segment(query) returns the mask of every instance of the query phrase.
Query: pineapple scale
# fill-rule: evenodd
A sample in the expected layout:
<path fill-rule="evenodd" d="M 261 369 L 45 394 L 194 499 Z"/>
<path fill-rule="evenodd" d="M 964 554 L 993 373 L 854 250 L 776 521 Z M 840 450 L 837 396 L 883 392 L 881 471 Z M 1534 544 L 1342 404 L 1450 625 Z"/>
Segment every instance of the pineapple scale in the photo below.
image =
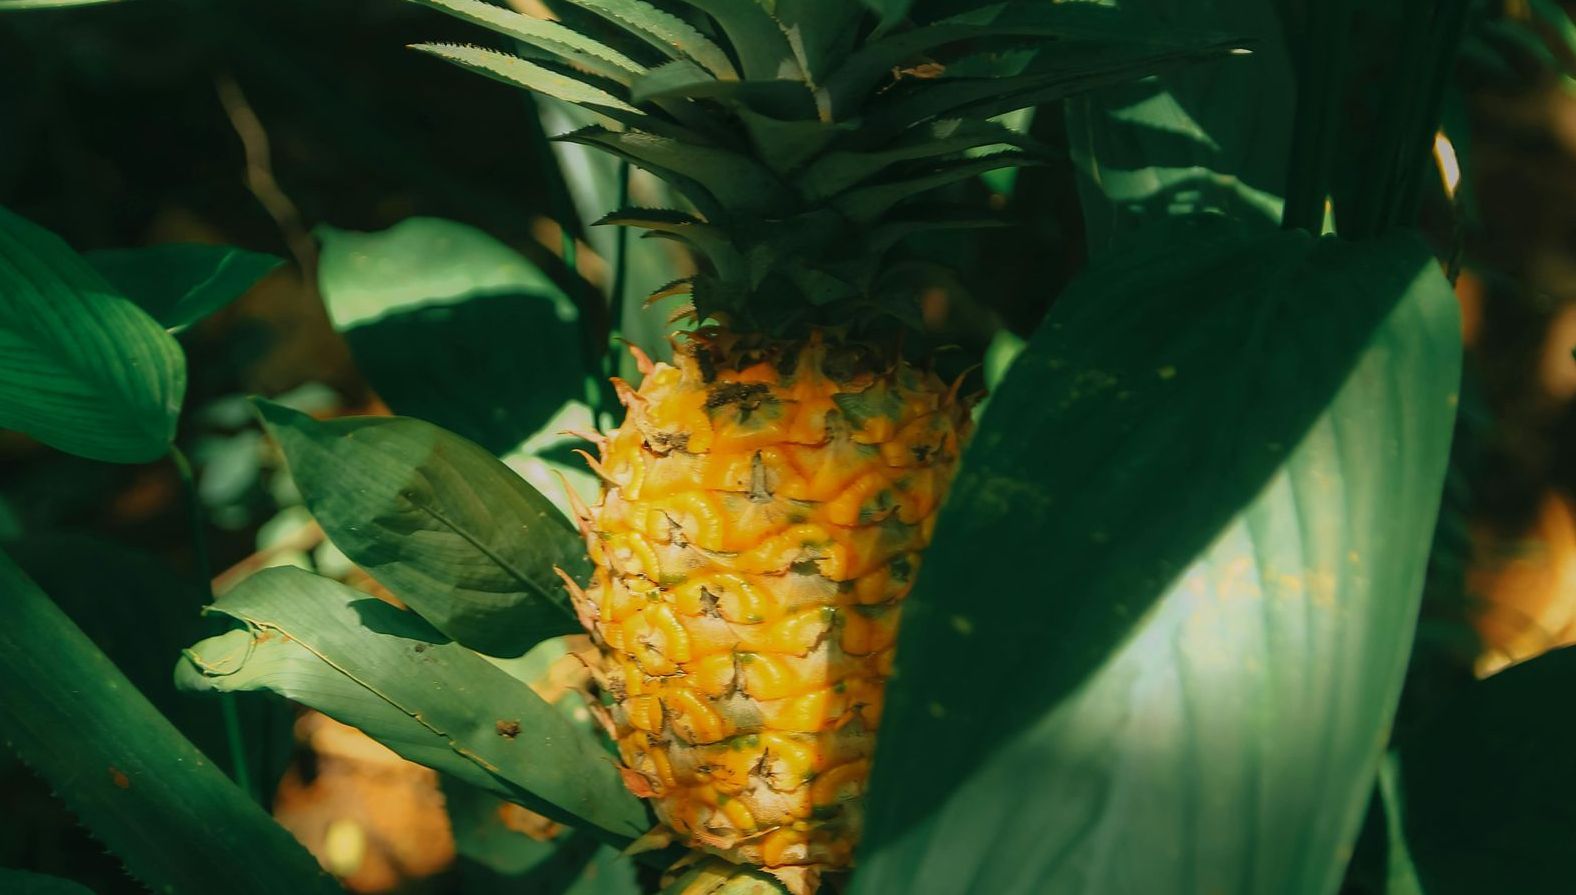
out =
<path fill-rule="evenodd" d="M 738 862 L 772 868 L 843 869 L 851 864 L 903 599 L 910 590 L 968 427 L 968 408 L 937 376 L 900 360 L 879 365 L 820 333 L 801 343 L 758 343 L 710 330 L 679 346 L 674 365 L 643 363 L 646 375 L 638 391 L 617 382 L 628 417 L 606 440 L 597 469 L 605 481 L 601 498 L 582 521 L 596 577 L 584 591 L 573 588 L 577 612 L 600 650 L 599 682 L 612 699 L 609 719 L 632 791 L 651 800 L 660 819 L 688 844 Z"/>

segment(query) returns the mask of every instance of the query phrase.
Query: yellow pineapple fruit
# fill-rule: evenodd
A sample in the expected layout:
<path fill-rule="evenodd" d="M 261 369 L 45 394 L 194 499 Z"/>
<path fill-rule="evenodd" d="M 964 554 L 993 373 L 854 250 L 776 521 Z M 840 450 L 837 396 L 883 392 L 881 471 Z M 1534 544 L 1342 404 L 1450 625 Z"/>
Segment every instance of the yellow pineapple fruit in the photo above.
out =
<path fill-rule="evenodd" d="M 597 577 L 576 599 L 577 610 L 606 656 L 601 681 L 614 700 L 610 716 L 632 790 L 653 799 L 659 817 L 686 841 L 738 862 L 768 867 L 843 868 L 850 863 L 903 600 L 910 590 L 968 426 L 968 411 L 952 387 L 899 358 L 814 333 L 802 342 L 773 342 L 707 329 L 678 347 L 675 365 L 642 363 L 646 378 L 637 392 L 619 384 L 629 415 L 604 443 L 598 469 L 608 484 L 584 522 Z"/>
<path fill-rule="evenodd" d="M 907 242 L 913 234 L 996 223 L 966 203 L 938 203 L 934 190 L 1044 157 L 1039 145 L 994 118 L 1100 84 L 1135 79 L 1201 54 L 1201 45 L 1118 40 L 1097 29 L 1105 10 L 1033 0 L 1006 0 L 919 25 L 876 16 L 859 0 L 670 0 L 663 8 L 637 0 L 562 0 L 516 12 L 476 0 L 416 0 L 512 38 L 522 55 L 457 45 L 419 48 L 473 71 L 581 107 L 596 123 L 557 139 L 604 150 L 668 182 L 684 209 L 621 208 L 603 220 L 678 241 L 696 254 L 700 272 L 655 293 L 690 295 L 699 330 L 677 343 L 673 363 L 644 364 L 639 389 L 616 383 L 628 415 L 593 462 L 607 484 L 597 505 L 581 513 L 596 580 L 569 583 L 579 614 L 598 645 L 609 716 L 629 785 L 683 841 L 739 863 L 763 866 L 805 892 L 821 870 L 850 867 L 898 623 L 967 429 L 969 416 L 955 389 L 904 355 L 905 333 L 923 328 L 920 295 L 937 267 Z"/>

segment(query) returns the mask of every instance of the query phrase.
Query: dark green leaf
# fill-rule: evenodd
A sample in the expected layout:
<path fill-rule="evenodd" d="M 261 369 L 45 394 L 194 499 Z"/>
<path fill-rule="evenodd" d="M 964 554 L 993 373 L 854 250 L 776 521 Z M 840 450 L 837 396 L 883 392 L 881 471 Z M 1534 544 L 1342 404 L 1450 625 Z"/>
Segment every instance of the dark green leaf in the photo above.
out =
<path fill-rule="evenodd" d="M 788 190 L 767 170 L 745 155 L 714 147 L 701 146 L 658 135 L 634 131 L 615 132 L 597 126 L 560 136 L 558 140 L 596 146 L 659 174 L 670 172 L 700 186 L 704 192 L 697 195 L 681 181 L 675 183 L 703 212 L 716 221 L 724 209 L 750 214 L 763 214 L 791 207 L 793 199 Z M 707 202 L 708 197 L 714 197 L 718 202 Z"/>
<path fill-rule="evenodd" d="M 247 627 L 202 642 L 190 649 L 177 672 L 179 685 L 188 690 L 225 692 L 268 689 L 363 730 L 409 760 L 423 763 L 558 820 L 593 830 L 606 841 L 624 843 L 647 830 L 644 805 L 626 790 L 611 758 L 589 731 L 579 728 L 525 685 L 477 654 L 446 639 L 416 615 L 325 578 L 294 568 L 276 568 L 258 573 L 218 600 L 213 609 L 242 621 Z"/>
<path fill-rule="evenodd" d="M 68 879 L 23 871 L 0 868 L 0 890 L 13 895 L 93 895 L 92 891 L 79 883 Z M 3 2 L 0 2 L 0 9 L 4 8 Z"/>
<path fill-rule="evenodd" d="M 340 892 L 314 859 L 178 732 L 56 606 L 4 556 L 0 554 L 0 740 L 47 781 L 82 823 L 124 862 L 129 872 L 156 892 L 209 892 L 217 886 L 237 895 L 303 895 Z"/>
<path fill-rule="evenodd" d="M 1124 0 L 1121 6 L 1155 22 L 1227 30 L 1255 38 L 1253 56 L 1228 63 L 1171 69 L 1155 80 L 1085 94 L 1066 103 L 1070 146 L 1080 174 L 1079 185 L 1092 255 L 1107 250 L 1118 236 L 1150 220 L 1215 210 L 1244 220 L 1279 222 L 1290 149 L 1295 87 L 1276 4 L 1252 0 L 1225 0 L 1203 7 L 1174 0 Z"/>
<path fill-rule="evenodd" d="M 798 67 L 782 30 L 760 3 L 750 0 L 744 3 L 737 0 L 679 0 L 705 12 L 718 22 L 738 56 L 746 78 L 755 80 L 786 79 L 802 79 L 803 73 Z"/>
<path fill-rule="evenodd" d="M 1313 894 L 1333 892 L 1369 796 L 1403 678 L 1450 442 L 1460 364 L 1459 321 L 1453 293 L 1423 243 L 1409 235 L 1358 245 L 1205 221 L 1149 229 L 1069 287 L 993 397 L 941 518 L 919 582 L 907 605 L 876 758 L 856 892 L 1193 892 Z"/>
<path fill-rule="evenodd" d="M 1040 149 L 1032 139 L 993 121 L 945 120 L 927 124 L 916 129 L 909 137 L 881 150 L 864 152 L 832 151 L 817 158 L 798 179 L 799 187 L 811 197 L 824 198 L 844 191 L 898 163 L 940 158 L 989 147 L 1015 147 L 1021 149 Z"/>
<path fill-rule="evenodd" d="M 554 838 L 541 842 L 506 824 L 497 797 L 447 777 L 442 780 L 445 803 L 461 863 L 460 870 L 467 891 L 513 891 L 560 895 L 639 895 L 640 889 L 635 880 L 632 861 L 587 833 L 563 829 Z"/>
<path fill-rule="evenodd" d="M 196 244 L 171 244 L 139 249 L 102 250 L 87 253 L 84 257 L 107 281 L 168 329 L 180 330 L 213 313 L 238 298 L 265 276 L 283 263 L 281 258 L 227 246 Z"/>
<path fill-rule="evenodd" d="M 439 630 L 464 645 L 493 655 L 518 656 L 546 638 L 580 631 L 555 567 L 584 582 L 590 573 L 583 543 L 552 503 L 484 449 L 428 423 L 406 418 L 347 418 L 322 422 L 282 406 L 261 401 L 257 404 L 271 434 L 278 440 L 307 505 L 337 547 Z"/>
<path fill-rule="evenodd" d="M 116 462 L 145 462 L 163 455 L 171 444 L 186 384 L 185 359 L 178 344 L 158 323 L 113 288 L 59 238 L 0 207 L 0 427 L 19 430 L 57 448 L 92 459 Z"/>
<path fill-rule="evenodd" d="M 1524 895 L 1553 895 L 1571 890 L 1567 832 L 1576 824 L 1576 764 L 1570 760 L 1576 745 L 1576 717 L 1564 709 L 1576 680 L 1576 648 L 1564 648 L 1512 667 L 1473 685 L 1401 744 L 1401 784 L 1406 838 L 1424 890 L 1431 895 L 1502 892 Z"/>
<path fill-rule="evenodd" d="M 504 454 L 544 428 L 571 399 L 580 397 L 587 364 L 575 306 L 546 276 L 522 256 L 478 230 L 439 218 L 411 218 L 383 232 L 357 233 L 322 227 L 316 232 L 322 243 L 318 274 L 320 291 L 335 325 L 344 334 L 360 369 L 394 413 L 425 419 L 476 442 L 497 454 Z"/>

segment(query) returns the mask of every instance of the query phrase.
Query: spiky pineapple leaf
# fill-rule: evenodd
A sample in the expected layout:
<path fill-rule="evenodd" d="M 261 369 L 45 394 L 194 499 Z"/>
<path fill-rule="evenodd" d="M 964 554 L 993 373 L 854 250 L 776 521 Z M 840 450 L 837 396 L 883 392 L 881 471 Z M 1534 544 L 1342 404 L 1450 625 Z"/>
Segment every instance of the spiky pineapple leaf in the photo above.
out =
<path fill-rule="evenodd" d="M 557 22 L 526 15 L 482 0 L 409 0 L 420 5 L 444 12 L 456 18 L 478 25 L 536 48 L 547 51 L 627 86 L 633 78 L 646 72 L 646 66 L 607 46 Z"/>
<path fill-rule="evenodd" d="M 692 59 L 718 78 L 737 78 L 737 72 L 727 55 L 720 47 L 684 20 L 641 0 L 566 0 L 570 3 L 594 13 L 624 29 L 673 59 Z"/>
<path fill-rule="evenodd" d="M 584 81 L 549 69 L 508 53 L 474 46 L 439 44 L 416 44 L 411 48 L 443 59 L 470 71 L 513 86 L 534 91 L 602 113 L 619 120 L 629 120 L 629 115 L 640 117 L 639 110 L 605 90 Z"/>
<path fill-rule="evenodd" d="M 155 892 L 206 892 L 219 888 L 243 895 L 327 895 L 341 890 L 298 843 L 175 729 L 32 581 L 0 552 L 0 741 L 49 783 L 75 816 L 124 863 L 129 872 Z"/>
<path fill-rule="evenodd" d="M 1045 164 L 1042 159 L 1022 152 L 1007 151 L 936 165 L 930 170 L 916 176 L 856 188 L 833 198 L 829 204 L 854 221 L 869 224 L 879 220 L 898 204 L 928 191 L 975 177 L 987 172 L 1008 167 L 1030 167 Z"/>
<path fill-rule="evenodd" d="M 752 80 L 799 79 L 803 77 L 781 28 L 761 4 L 755 0 L 678 0 L 711 16 L 722 29 L 738 56 L 745 77 Z"/>
<path fill-rule="evenodd" d="M 646 209 L 632 208 L 611 213 L 596 221 L 596 226 L 625 226 L 647 230 L 648 234 L 668 236 L 682 242 L 709 260 L 721 276 L 728 279 L 740 279 L 744 277 L 744 259 L 726 233 L 721 229 L 701 221 L 688 214 L 664 209 Z"/>
<path fill-rule="evenodd" d="M 781 120 L 799 120 L 813 118 L 816 113 L 816 101 L 810 90 L 804 83 L 794 80 L 721 80 L 713 77 L 692 63 L 678 60 L 652 70 L 633 83 L 631 95 L 634 103 L 659 102 L 665 99 L 712 99 L 764 116 Z"/>
<path fill-rule="evenodd" d="M 724 220 L 729 208 L 753 215 L 765 215 L 791 206 L 792 196 L 773 174 L 746 156 L 720 148 L 687 142 L 656 134 L 634 131 L 619 132 L 593 126 L 561 136 L 558 140 L 596 146 L 620 156 L 663 177 L 679 189 L 711 220 Z"/>
<path fill-rule="evenodd" d="M 833 150 L 814 160 L 796 180 L 799 187 L 807 196 L 817 199 L 829 197 L 852 187 L 901 162 L 934 159 L 989 147 L 1012 147 L 1044 155 L 1046 150 L 1030 137 L 992 121 L 949 119 L 922 124 L 890 146 L 879 150 L 867 151 Z"/>
<path fill-rule="evenodd" d="M 583 582 L 590 576 L 584 544 L 554 505 L 485 449 L 429 423 L 407 418 L 345 418 L 322 422 L 286 407 L 260 400 L 255 403 L 270 433 L 278 441 L 306 504 L 336 546 L 446 636 L 489 655 L 516 656 L 548 638 L 581 630 L 555 567 Z"/>
<path fill-rule="evenodd" d="M 589 731 L 577 726 L 525 685 L 479 655 L 450 640 L 413 613 L 304 570 L 288 567 L 262 570 L 220 598 L 211 609 L 240 621 L 245 627 L 201 642 L 186 651 L 176 674 L 179 686 L 195 692 L 230 692 L 265 689 L 304 703 L 368 733 L 401 755 L 436 768 L 562 822 L 595 832 L 602 840 L 621 846 L 647 830 L 648 822 L 643 804 L 628 792 L 607 752 Z"/>
<path fill-rule="evenodd" d="M 0 428 L 16 429 L 60 450 L 92 459 L 113 462 L 144 462 L 158 458 L 170 448 L 186 386 L 186 361 L 178 343 L 154 319 L 118 291 L 56 235 L 0 207 Z"/>
<path fill-rule="evenodd" d="M 1213 221 L 1147 228 L 1067 289 L 993 397 L 941 517 L 917 587 L 908 600 L 873 773 L 855 892 L 1192 892 L 1316 894 L 1335 890 L 1367 802 L 1404 675 L 1452 431 L 1460 367 L 1459 315 L 1451 288 L 1422 241 L 1407 233 L 1360 245 Z"/>
<path fill-rule="evenodd" d="M 180 331 L 217 311 L 244 294 L 261 279 L 282 265 L 283 259 L 267 254 L 247 251 L 229 246 L 197 244 L 169 244 L 145 248 L 101 250 L 85 253 L 83 257 L 107 281 L 146 311 L 168 329 Z"/>
<path fill-rule="evenodd" d="M 861 20 L 869 14 L 858 3 L 848 0 L 774 0 L 770 11 L 780 25 L 808 82 L 819 86 L 855 43 Z"/>

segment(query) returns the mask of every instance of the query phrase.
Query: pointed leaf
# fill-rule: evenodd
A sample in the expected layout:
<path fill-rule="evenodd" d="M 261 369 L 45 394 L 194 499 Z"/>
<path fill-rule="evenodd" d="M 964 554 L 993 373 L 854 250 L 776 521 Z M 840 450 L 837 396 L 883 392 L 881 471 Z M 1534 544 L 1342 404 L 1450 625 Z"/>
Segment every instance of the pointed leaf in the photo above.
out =
<path fill-rule="evenodd" d="M 598 74 L 627 85 L 632 78 L 645 72 L 646 67 L 613 49 L 557 22 L 526 15 L 507 8 L 478 0 L 410 0 L 517 40 L 527 45 L 549 52 Z"/>
<path fill-rule="evenodd" d="M 185 652 L 176 681 L 186 690 L 224 692 L 267 689 L 308 705 L 367 732 L 398 753 L 517 802 L 561 822 L 578 825 L 615 844 L 623 844 L 647 829 L 645 806 L 625 789 L 612 758 L 591 733 L 578 727 L 524 684 L 477 654 L 443 637 L 416 615 L 331 580 L 287 566 L 258 572 L 216 602 L 212 609 L 241 621 L 247 627 L 205 640 Z"/>
<path fill-rule="evenodd" d="M 581 631 L 555 567 L 584 582 L 590 575 L 584 545 L 552 503 L 484 449 L 430 424 L 408 418 L 346 418 L 323 422 L 279 405 L 258 400 L 258 410 L 283 451 L 308 507 L 337 547 L 444 634 L 469 647 L 494 655 L 516 656 L 549 637 Z"/>
<path fill-rule="evenodd" d="M 638 131 L 615 132 L 601 127 L 590 127 L 556 139 L 595 146 L 627 158 L 676 184 L 708 218 L 716 219 L 724 209 L 736 209 L 749 215 L 765 214 L 791 206 L 791 194 L 770 172 L 746 156 L 723 149 L 684 142 L 667 137 Z M 704 192 L 697 196 L 685 181 L 700 187 Z M 664 176 L 664 172 L 678 175 L 681 179 Z"/>
<path fill-rule="evenodd" d="M 567 0 L 575 5 L 588 10 L 627 30 L 671 58 L 690 58 L 719 78 L 737 78 L 737 72 L 722 49 L 682 19 L 641 0 Z"/>
<path fill-rule="evenodd" d="M 1037 142 L 996 122 L 955 119 L 931 122 L 920 126 L 891 146 L 872 151 L 831 151 L 817 158 L 798 179 L 799 188 L 812 198 L 825 198 L 850 188 L 900 162 L 933 159 L 987 147 L 1000 146 L 1031 150 L 1041 149 Z"/>
<path fill-rule="evenodd" d="M 79 820 L 123 862 L 130 873 L 154 891 L 206 892 L 220 879 L 226 891 L 244 895 L 327 895 L 341 891 L 311 856 L 159 714 L 106 657 L 4 554 L 0 554 L 0 740 L 47 781 Z"/>
<path fill-rule="evenodd" d="M 277 257 L 227 246 L 198 244 L 171 244 L 138 249 L 101 250 L 87 253 L 84 258 L 105 280 L 151 315 L 167 329 L 181 330 L 222 308 L 241 296 L 265 276 L 284 263 Z"/>
<path fill-rule="evenodd" d="M 788 78 L 802 79 L 803 73 L 798 66 L 781 28 L 761 4 L 752 0 L 741 2 L 737 0 L 679 0 L 706 13 L 719 24 L 739 58 L 745 78 L 757 80 Z"/>
<path fill-rule="evenodd" d="M 1336 889 L 1371 790 L 1405 671 L 1451 437 L 1460 367 L 1459 316 L 1451 288 L 1421 240 L 1406 234 L 1363 245 L 1204 222 L 1149 229 L 1069 287 L 1000 387 L 965 458 L 916 588 L 908 600 L 876 758 L 856 892 L 1192 892 L 1320 895 Z"/>
<path fill-rule="evenodd" d="M 58 237 L 0 207 L 0 428 L 16 429 L 58 449 L 92 459 L 114 462 L 144 462 L 158 458 L 169 449 L 186 386 L 185 359 L 178 344 L 159 324 L 110 285 Z"/>
<path fill-rule="evenodd" d="M 471 71 L 513 86 L 534 91 L 616 117 L 619 112 L 639 114 L 639 110 L 604 90 L 586 82 L 551 70 L 507 53 L 471 46 L 436 44 L 417 44 L 411 48 L 436 56 Z"/>
<path fill-rule="evenodd" d="M 887 183 L 881 183 L 854 189 L 834 198 L 830 204 L 852 220 L 863 223 L 872 223 L 886 215 L 895 205 L 931 190 L 977 176 L 986 172 L 1006 167 L 1030 167 L 1044 164 L 1043 160 L 1021 152 L 1003 152 L 965 160 L 939 166 L 926 174 Z"/>
<path fill-rule="evenodd" d="M 736 110 L 747 109 L 759 115 L 782 120 L 812 119 L 817 114 L 814 95 L 804 83 L 794 80 L 718 80 L 688 61 L 676 61 L 655 69 L 632 84 L 632 100 L 637 103 L 654 102 L 670 99 L 711 99 L 730 105 Z"/>
<path fill-rule="evenodd" d="M 15 895 L 93 895 L 92 891 L 84 886 L 69 879 L 24 871 L 0 868 L 0 890 Z M 4 9 L 4 2 L 0 0 L 0 9 Z"/>

